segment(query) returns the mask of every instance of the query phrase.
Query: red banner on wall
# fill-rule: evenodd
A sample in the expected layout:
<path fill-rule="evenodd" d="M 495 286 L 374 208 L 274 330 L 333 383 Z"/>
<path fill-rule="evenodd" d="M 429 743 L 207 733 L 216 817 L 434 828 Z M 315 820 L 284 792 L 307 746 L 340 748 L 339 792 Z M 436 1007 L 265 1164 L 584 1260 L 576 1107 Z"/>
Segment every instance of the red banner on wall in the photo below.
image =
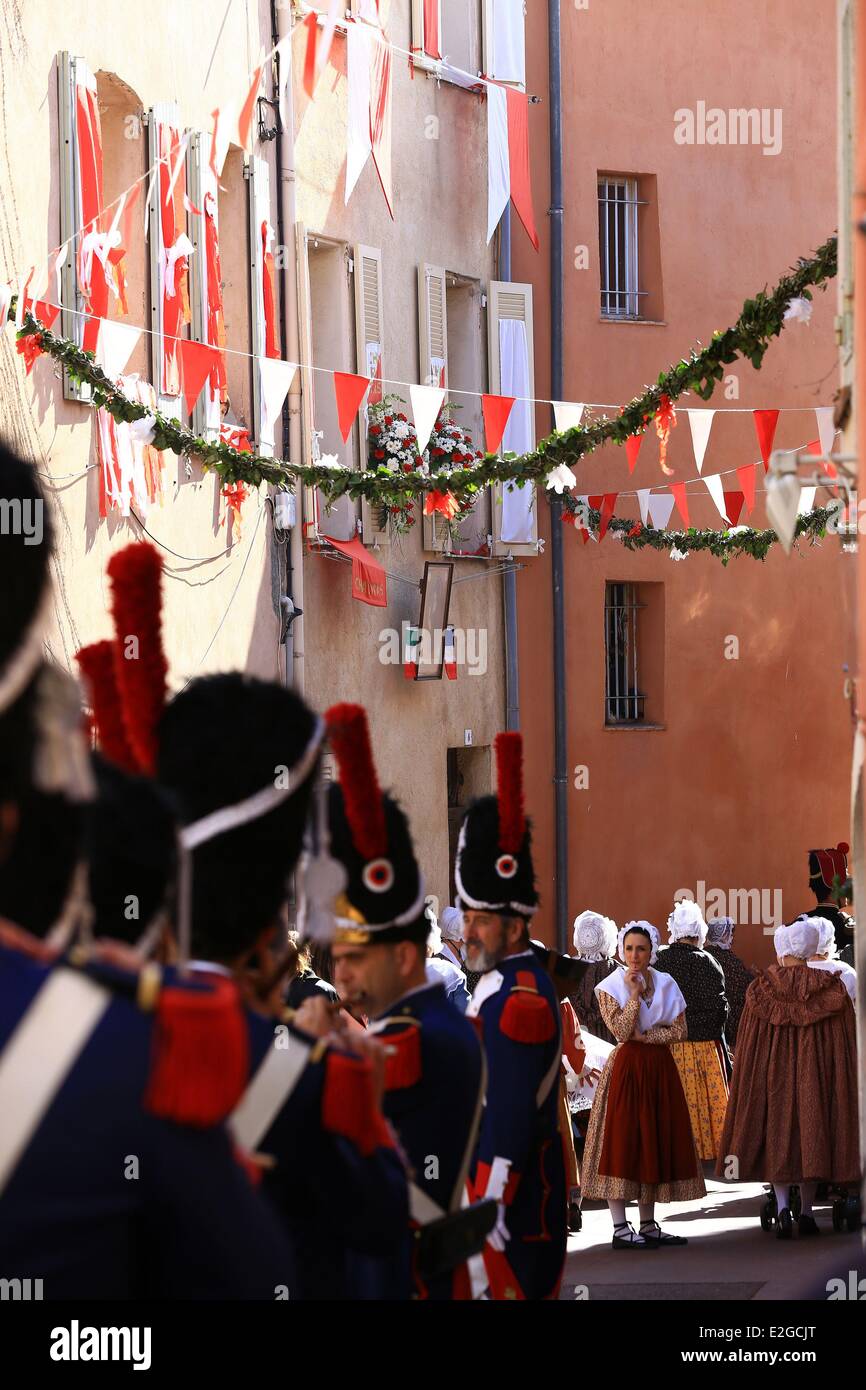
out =
<path fill-rule="evenodd" d="M 352 598 L 372 606 L 387 607 L 387 581 L 383 568 L 357 537 L 347 542 L 340 541 L 327 537 L 328 544 L 352 560 Z"/>

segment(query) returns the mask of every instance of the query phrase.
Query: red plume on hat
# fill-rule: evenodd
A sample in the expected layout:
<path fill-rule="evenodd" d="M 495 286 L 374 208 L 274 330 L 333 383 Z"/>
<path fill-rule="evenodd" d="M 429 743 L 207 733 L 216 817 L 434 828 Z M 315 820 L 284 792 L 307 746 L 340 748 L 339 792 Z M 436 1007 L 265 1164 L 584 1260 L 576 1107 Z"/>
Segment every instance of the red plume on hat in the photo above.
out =
<path fill-rule="evenodd" d="M 115 677 L 114 660 L 114 643 L 110 640 L 104 640 L 81 648 L 75 655 L 87 688 L 93 713 L 93 723 L 97 744 L 105 757 L 125 771 L 134 773 L 139 770 L 137 761 L 126 736 L 120 695 Z"/>
<path fill-rule="evenodd" d="M 517 731 L 500 732 L 495 739 L 495 749 L 497 769 L 497 790 L 499 829 L 499 846 L 502 851 L 515 855 L 521 850 L 526 830 L 522 768 L 523 746 L 522 735 Z"/>
<path fill-rule="evenodd" d="M 329 738 L 337 763 L 345 813 L 355 847 L 366 860 L 374 860 L 387 854 L 388 842 L 384 804 L 373 758 L 366 712 L 362 706 L 341 702 L 326 711 L 325 720 Z"/>
<path fill-rule="evenodd" d="M 125 769 L 153 776 L 157 751 L 156 729 L 165 704 L 167 692 L 167 663 L 162 643 L 162 560 L 157 550 L 147 542 L 135 542 L 113 554 L 106 569 L 111 583 L 111 609 L 115 632 L 114 639 L 82 649 L 77 656 L 90 690 L 98 741 L 107 757 Z"/>

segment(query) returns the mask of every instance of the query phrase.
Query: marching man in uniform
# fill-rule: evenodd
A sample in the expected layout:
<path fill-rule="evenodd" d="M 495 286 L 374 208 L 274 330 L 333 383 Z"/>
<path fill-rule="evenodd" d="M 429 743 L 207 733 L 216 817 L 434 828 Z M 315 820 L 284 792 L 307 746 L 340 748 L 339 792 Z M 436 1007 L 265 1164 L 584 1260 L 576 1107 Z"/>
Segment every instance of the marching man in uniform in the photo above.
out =
<path fill-rule="evenodd" d="M 346 868 L 347 885 L 336 901 L 336 928 L 332 952 L 337 990 L 345 1001 L 359 1007 L 370 1019 L 369 1031 L 387 1047 L 383 1109 L 396 1130 L 413 1170 L 410 1200 L 413 1227 L 411 1281 L 412 1297 L 441 1300 L 471 1298 L 467 1258 L 480 1249 L 494 1214 L 461 1210 L 483 1104 L 483 1056 L 475 1029 L 448 1000 L 442 983 L 426 979 L 426 946 L 430 925 L 425 909 L 425 884 L 415 857 L 407 819 L 394 800 L 380 791 L 370 747 L 366 715 L 362 707 L 344 704 L 333 707 L 325 717 L 340 780 L 330 788 L 329 819 L 331 854 Z"/>
<path fill-rule="evenodd" d="M 467 969 L 482 972 L 467 1013 L 480 1020 L 488 1070 L 487 1096 L 472 1184 L 473 1195 L 497 1201 L 498 1218 L 484 1250 L 484 1261 L 493 1299 L 557 1299 L 564 1264 L 567 1238 L 566 1185 L 562 1145 L 557 1123 L 558 1082 L 562 1048 L 559 1006 L 550 976 L 530 946 L 529 921 L 538 905 L 530 846 L 530 831 L 523 808 L 521 735 L 501 732 L 495 741 L 498 792 L 475 801 L 467 811 L 459 835 L 455 879 L 463 909 Z"/>

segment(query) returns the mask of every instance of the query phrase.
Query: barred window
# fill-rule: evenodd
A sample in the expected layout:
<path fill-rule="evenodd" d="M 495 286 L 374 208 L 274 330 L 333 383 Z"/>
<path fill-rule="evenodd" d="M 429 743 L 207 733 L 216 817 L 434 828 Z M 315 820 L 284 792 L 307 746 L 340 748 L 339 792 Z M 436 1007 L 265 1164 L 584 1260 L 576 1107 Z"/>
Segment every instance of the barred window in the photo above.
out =
<path fill-rule="evenodd" d="M 608 582 L 606 586 L 605 607 L 606 683 L 605 724 L 639 723 L 645 720 L 646 694 L 641 690 L 639 680 L 638 613 L 647 606 L 638 601 L 637 585 L 625 582 Z"/>
<path fill-rule="evenodd" d="M 600 175 L 598 181 L 600 277 L 601 295 L 600 307 L 603 317 L 636 318 L 641 317 L 641 299 L 647 292 L 639 288 L 638 209 L 644 201 L 638 198 L 638 178 Z"/>

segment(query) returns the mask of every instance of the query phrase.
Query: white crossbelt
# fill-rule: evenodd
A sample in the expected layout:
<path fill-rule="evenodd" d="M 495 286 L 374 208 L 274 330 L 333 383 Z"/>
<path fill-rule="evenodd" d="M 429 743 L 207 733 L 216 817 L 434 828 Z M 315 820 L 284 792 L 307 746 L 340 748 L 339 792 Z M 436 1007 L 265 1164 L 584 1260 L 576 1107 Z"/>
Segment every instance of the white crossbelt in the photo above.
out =
<path fill-rule="evenodd" d="M 293 1033 L 288 1033 L 288 1046 L 278 1047 L 275 1040 L 229 1120 L 229 1128 L 239 1144 L 250 1152 L 255 1150 L 294 1091 L 307 1064 L 312 1048 L 304 1044 Z"/>
<path fill-rule="evenodd" d="M 77 1059 L 111 1003 L 111 993 L 84 975 L 61 967 L 52 972 L 12 1034 L 0 1057 L 0 1195 L 4 1190 L 28 1144 Z"/>

